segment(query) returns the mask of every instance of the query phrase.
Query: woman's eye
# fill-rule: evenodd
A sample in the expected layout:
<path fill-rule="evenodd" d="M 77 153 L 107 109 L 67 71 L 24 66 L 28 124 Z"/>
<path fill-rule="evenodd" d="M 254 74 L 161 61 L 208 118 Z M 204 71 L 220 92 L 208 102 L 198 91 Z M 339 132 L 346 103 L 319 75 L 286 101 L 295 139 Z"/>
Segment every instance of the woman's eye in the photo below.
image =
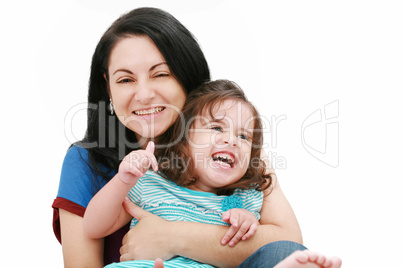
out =
<path fill-rule="evenodd" d="M 216 126 L 212 126 L 211 129 L 214 130 L 221 132 L 223 132 L 223 131 L 222 127 Z"/>
<path fill-rule="evenodd" d="M 164 77 L 166 77 L 170 75 L 169 73 L 158 73 L 154 75 L 155 78 Z"/>
<path fill-rule="evenodd" d="M 133 81 L 132 79 L 128 78 L 123 78 L 125 79 L 118 80 L 117 83 L 129 83 Z"/>

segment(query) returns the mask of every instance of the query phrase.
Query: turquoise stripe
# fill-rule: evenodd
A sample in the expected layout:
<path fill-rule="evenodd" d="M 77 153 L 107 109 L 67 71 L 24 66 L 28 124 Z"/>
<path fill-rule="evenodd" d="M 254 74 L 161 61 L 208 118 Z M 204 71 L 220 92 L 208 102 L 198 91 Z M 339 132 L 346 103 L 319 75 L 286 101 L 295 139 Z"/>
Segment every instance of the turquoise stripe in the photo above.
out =
<path fill-rule="evenodd" d="M 167 261 L 164 261 L 164 267 L 167 268 L 177 268 L 175 267 L 182 268 L 192 267 L 205 268 L 213 268 L 213 266 L 207 264 L 203 264 L 190 259 L 189 259 L 182 257 L 176 257 L 172 259 Z M 154 265 L 154 261 L 146 260 L 137 260 L 135 261 L 129 261 L 118 263 L 108 264 L 110 265 L 105 266 L 105 268 L 126 268 L 137 267 L 152 268 Z"/>

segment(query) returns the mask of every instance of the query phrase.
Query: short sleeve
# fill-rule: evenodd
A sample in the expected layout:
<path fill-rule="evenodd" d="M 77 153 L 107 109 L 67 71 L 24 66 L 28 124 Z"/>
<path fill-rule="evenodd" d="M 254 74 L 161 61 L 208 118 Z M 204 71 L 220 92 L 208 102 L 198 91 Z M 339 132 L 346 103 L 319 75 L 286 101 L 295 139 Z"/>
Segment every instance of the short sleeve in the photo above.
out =
<path fill-rule="evenodd" d="M 254 214 L 259 221 L 260 218 L 260 212 L 262 207 L 263 199 L 263 191 L 259 191 L 252 189 L 246 190 L 236 189 L 234 193 L 234 195 L 236 195 L 240 197 L 243 201 L 243 208 L 246 209 Z"/>
<path fill-rule="evenodd" d="M 65 157 L 62 168 L 59 187 L 57 197 L 62 198 L 86 208 L 89 202 L 95 193 L 93 189 L 93 181 L 99 185 L 99 188 L 103 187 L 106 182 L 100 181 L 98 177 L 95 182 L 93 174 L 88 164 L 88 151 L 82 147 L 72 146 L 68 151 Z"/>
<path fill-rule="evenodd" d="M 144 176 L 139 179 L 133 188 L 131 188 L 128 194 L 128 196 L 130 200 L 131 201 L 137 205 L 140 205 L 141 201 L 142 191 L 143 181 L 145 176 L 146 178 L 146 173 Z"/>

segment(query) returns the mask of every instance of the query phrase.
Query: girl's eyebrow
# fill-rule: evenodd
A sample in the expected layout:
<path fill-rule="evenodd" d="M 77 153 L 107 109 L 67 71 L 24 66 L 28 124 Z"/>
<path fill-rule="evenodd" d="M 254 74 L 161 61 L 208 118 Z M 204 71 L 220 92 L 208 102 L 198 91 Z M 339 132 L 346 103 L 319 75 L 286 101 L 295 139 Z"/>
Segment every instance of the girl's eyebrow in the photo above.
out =
<path fill-rule="evenodd" d="M 253 133 L 250 131 L 248 130 L 250 129 L 242 128 L 241 127 L 241 131 L 246 133 L 247 135 L 252 136 Z"/>
<path fill-rule="evenodd" d="M 131 70 L 123 68 L 119 69 L 118 69 L 112 74 L 114 75 L 118 72 L 125 72 L 130 74 L 134 74 L 133 73 Z M 164 64 L 168 65 L 167 64 L 166 62 L 160 62 L 162 63 L 158 63 L 152 66 L 151 67 L 149 70 L 152 71 L 157 67 Z"/>
<path fill-rule="evenodd" d="M 225 122 L 224 121 L 223 119 L 225 118 L 215 118 L 209 119 L 211 118 L 204 119 L 204 117 L 202 118 L 205 120 L 200 120 L 202 125 L 204 126 L 212 123 L 220 123 L 224 124 L 221 122 Z"/>

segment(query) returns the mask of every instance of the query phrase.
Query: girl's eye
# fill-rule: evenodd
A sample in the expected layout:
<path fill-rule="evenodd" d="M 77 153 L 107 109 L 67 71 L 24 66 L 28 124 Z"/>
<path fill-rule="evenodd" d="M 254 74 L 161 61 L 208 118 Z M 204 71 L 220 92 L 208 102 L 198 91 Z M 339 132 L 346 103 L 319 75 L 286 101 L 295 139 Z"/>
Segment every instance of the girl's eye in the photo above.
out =
<path fill-rule="evenodd" d="M 248 141 L 250 141 L 250 137 L 246 136 L 248 135 L 243 134 L 239 134 L 238 137 L 241 139 Z"/>

